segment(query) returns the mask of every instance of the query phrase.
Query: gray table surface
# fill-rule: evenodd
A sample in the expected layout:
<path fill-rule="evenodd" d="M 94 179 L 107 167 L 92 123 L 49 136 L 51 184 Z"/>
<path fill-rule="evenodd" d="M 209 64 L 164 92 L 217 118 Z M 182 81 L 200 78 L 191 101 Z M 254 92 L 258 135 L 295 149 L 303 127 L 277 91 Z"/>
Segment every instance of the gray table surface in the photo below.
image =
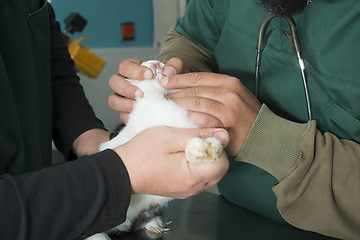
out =
<path fill-rule="evenodd" d="M 113 240 L 147 240 L 151 239 L 162 240 L 230 240 L 239 239 L 296 240 L 313 240 L 334 239 L 314 233 L 298 229 L 286 224 L 280 223 L 247 210 L 236 206 L 230 203 L 222 197 L 212 193 L 204 192 L 200 194 L 185 200 L 173 200 L 165 210 L 163 215 L 165 222 L 172 221 L 169 227 L 171 231 L 163 235 L 147 236 L 146 231 L 138 231 L 127 233 L 112 237 Z"/>

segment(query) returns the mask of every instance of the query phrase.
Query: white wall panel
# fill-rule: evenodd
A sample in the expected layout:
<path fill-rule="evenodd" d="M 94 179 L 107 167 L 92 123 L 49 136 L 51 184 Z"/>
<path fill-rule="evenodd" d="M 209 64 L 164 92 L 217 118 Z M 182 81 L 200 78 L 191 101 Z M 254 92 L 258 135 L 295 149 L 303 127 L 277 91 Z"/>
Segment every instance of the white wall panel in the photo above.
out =
<path fill-rule="evenodd" d="M 183 16 L 185 11 L 186 5 L 187 0 L 153 0 L 154 34 L 154 48 L 160 51 L 164 39 L 168 32 L 171 28 L 175 27 L 177 19 Z"/>

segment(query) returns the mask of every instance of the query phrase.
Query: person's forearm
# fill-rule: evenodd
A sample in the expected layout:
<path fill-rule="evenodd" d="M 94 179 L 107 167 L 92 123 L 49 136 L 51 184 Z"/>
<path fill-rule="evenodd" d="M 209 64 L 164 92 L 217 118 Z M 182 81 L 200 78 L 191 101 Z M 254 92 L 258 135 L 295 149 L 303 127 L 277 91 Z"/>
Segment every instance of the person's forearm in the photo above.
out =
<path fill-rule="evenodd" d="M 353 141 L 341 139 L 330 133 L 321 134 L 316 128 L 316 122 L 312 121 L 306 124 L 299 124 L 279 117 L 272 113 L 264 104 L 236 160 L 251 163 L 267 171 L 278 179 L 279 183 L 273 188 L 278 200 L 277 206 L 284 219 L 294 226 L 326 235 L 343 239 L 356 239 L 360 234 L 360 173 L 359 169 L 360 161 L 360 144 Z"/>
<path fill-rule="evenodd" d="M 104 129 L 104 125 L 100 120 L 96 118 L 95 114 L 85 95 L 84 91 L 81 85 L 75 69 L 73 60 L 72 60 L 60 29 L 60 24 L 55 19 L 55 13 L 49 4 L 49 20 L 51 35 L 51 69 L 52 91 L 53 123 L 53 139 L 56 146 L 63 153 L 67 159 L 68 157 L 75 139 L 85 132 L 91 129 Z"/>
<path fill-rule="evenodd" d="M 51 239 L 81 239 L 99 232 L 108 230 L 120 224 L 125 220 L 127 208 L 129 204 L 131 191 L 130 183 L 127 171 L 120 158 L 110 149 L 97 154 L 80 158 L 75 161 L 52 167 L 36 172 L 16 177 L 5 174 L 0 176 L 0 210 L 1 214 L 0 223 L 0 239 L 28 240 Z"/>
<path fill-rule="evenodd" d="M 157 59 L 165 63 L 170 59 L 174 57 L 180 58 L 186 65 L 186 68 L 191 72 L 218 72 L 218 67 L 214 58 L 214 57 L 207 52 L 195 43 L 189 39 L 182 35 L 178 33 L 172 28 L 165 39 L 164 45 L 157 57 Z"/>

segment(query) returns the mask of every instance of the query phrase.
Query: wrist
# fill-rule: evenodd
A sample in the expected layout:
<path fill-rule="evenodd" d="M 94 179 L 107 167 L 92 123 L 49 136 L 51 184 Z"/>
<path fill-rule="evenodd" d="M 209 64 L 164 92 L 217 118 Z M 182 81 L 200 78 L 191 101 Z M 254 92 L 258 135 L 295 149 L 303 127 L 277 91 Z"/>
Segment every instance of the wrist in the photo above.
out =
<path fill-rule="evenodd" d="M 143 178 L 142 177 L 141 171 L 140 171 L 135 159 L 129 154 L 129 153 L 133 152 L 129 149 L 127 149 L 127 145 L 129 144 L 124 144 L 114 148 L 113 150 L 118 156 L 122 161 L 127 171 L 131 185 L 131 189 L 132 193 L 138 194 L 141 193 L 145 193 L 141 190 L 142 188 L 139 179 Z"/>
<path fill-rule="evenodd" d="M 72 149 L 75 154 L 79 157 L 85 155 L 90 155 L 98 152 L 100 144 L 109 140 L 109 132 L 103 129 L 92 129 L 83 133 L 78 137 L 75 140 L 72 146 Z"/>
<path fill-rule="evenodd" d="M 276 115 L 264 104 L 263 104 L 257 117 L 244 143 L 244 144 L 236 158 L 236 160 L 246 162 L 257 166 L 265 170 L 275 177 L 280 181 L 286 177 L 291 168 L 299 158 L 300 154 L 299 143 L 301 137 L 309 126 L 309 124 L 301 124 L 287 120 Z"/>

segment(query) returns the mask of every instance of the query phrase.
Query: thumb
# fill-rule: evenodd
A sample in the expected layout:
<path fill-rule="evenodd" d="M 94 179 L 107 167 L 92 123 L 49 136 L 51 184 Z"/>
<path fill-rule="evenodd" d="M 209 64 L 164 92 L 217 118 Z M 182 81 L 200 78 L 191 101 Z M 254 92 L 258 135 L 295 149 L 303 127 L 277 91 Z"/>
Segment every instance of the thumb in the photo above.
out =
<path fill-rule="evenodd" d="M 218 139 L 221 143 L 224 148 L 228 145 L 230 138 L 228 133 L 225 129 L 221 128 L 191 128 L 187 129 L 173 128 L 173 129 L 177 133 L 173 134 L 174 138 L 172 140 L 176 143 L 177 149 L 172 149 L 176 151 L 181 151 L 183 152 L 188 142 L 191 138 L 200 138 L 204 139 L 210 137 L 214 137 Z"/>
<path fill-rule="evenodd" d="M 199 129 L 200 133 L 200 136 L 197 137 L 202 138 L 214 137 L 218 139 L 221 143 L 224 148 L 227 146 L 230 140 L 230 137 L 228 132 L 223 128 L 201 128 L 203 129 Z M 209 135 L 211 136 L 208 136 Z"/>
<path fill-rule="evenodd" d="M 164 74 L 167 76 L 173 75 L 177 74 L 182 73 L 185 71 L 185 66 L 183 61 L 179 58 L 172 58 L 165 64 L 164 69 Z"/>

